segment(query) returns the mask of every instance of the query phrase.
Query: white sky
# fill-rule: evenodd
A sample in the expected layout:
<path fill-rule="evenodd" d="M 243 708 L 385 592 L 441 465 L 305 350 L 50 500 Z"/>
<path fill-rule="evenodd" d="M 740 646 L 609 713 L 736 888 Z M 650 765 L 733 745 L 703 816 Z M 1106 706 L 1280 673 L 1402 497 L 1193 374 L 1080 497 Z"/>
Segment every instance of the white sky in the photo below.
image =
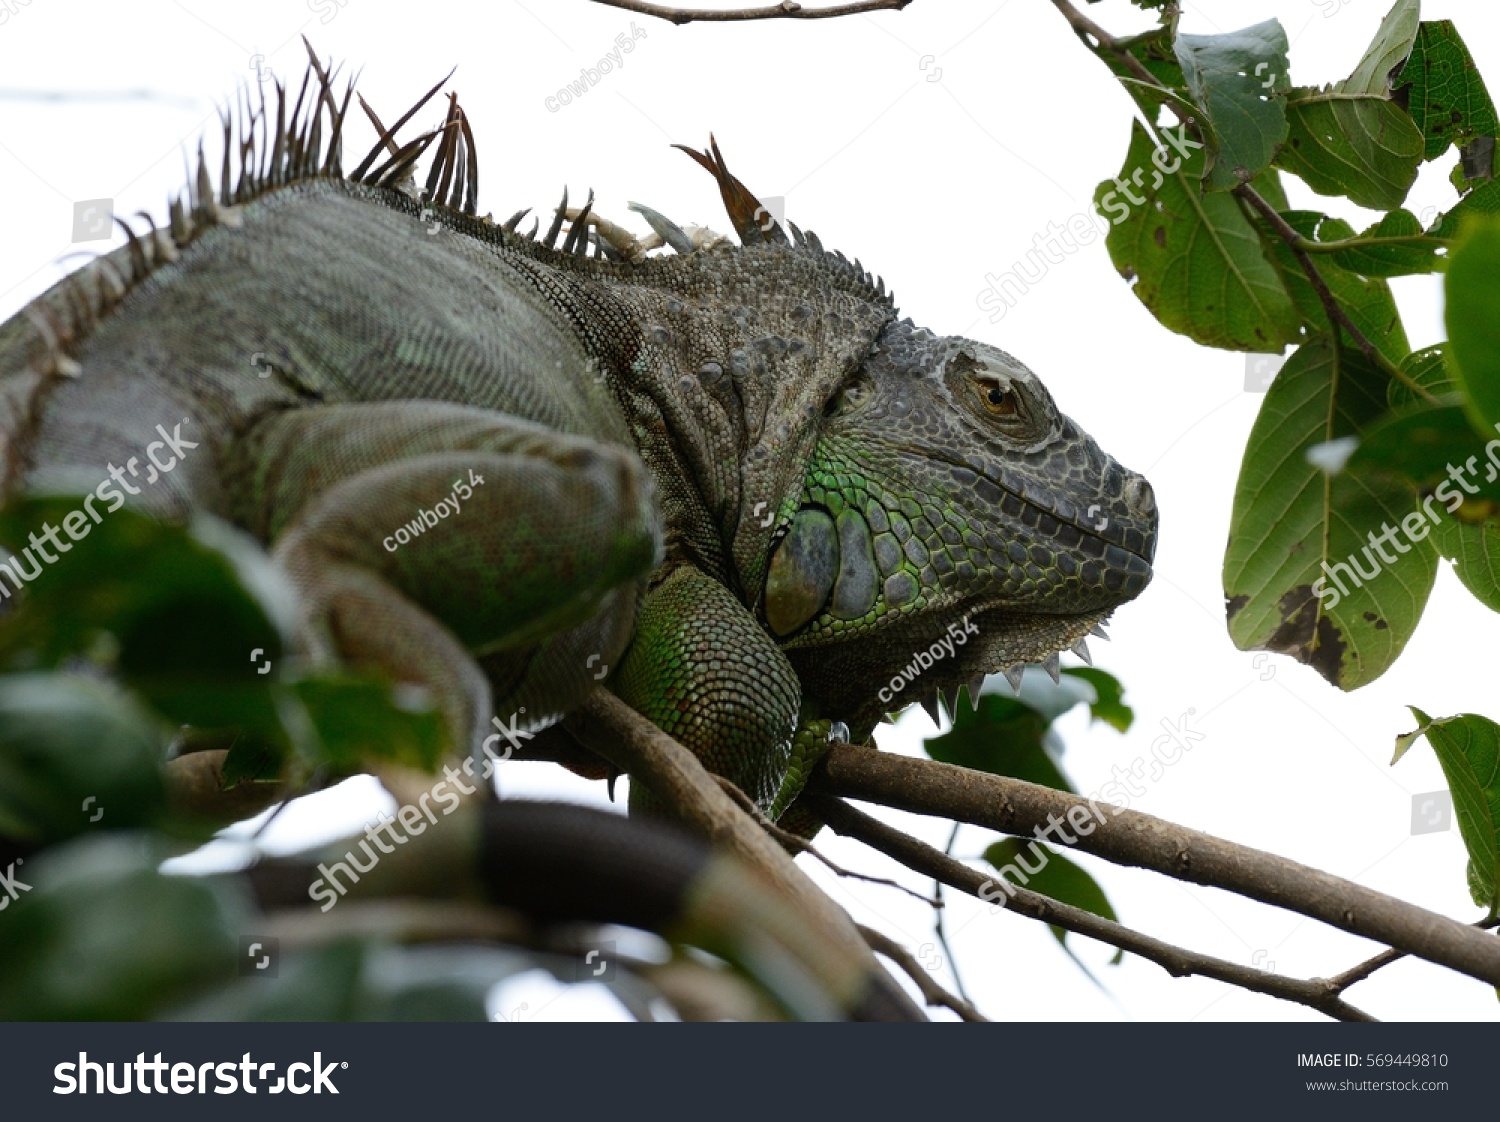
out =
<path fill-rule="evenodd" d="M 998 324 L 975 306 L 987 273 L 1009 269 L 1048 225 L 1088 211 L 1095 183 L 1118 172 L 1129 136 L 1130 102 L 1047 3 L 917 0 L 905 11 L 829 21 L 676 27 L 645 19 L 623 68 L 556 113 L 544 100 L 631 35 L 631 15 L 577 0 L 502 0 L 486 10 L 436 0 L 420 7 L 383 0 L 269 0 L 256 4 L 0 0 L 0 317 L 11 313 L 62 273 L 62 255 L 106 244 L 69 245 L 74 201 L 110 197 L 117 213 L 164 215 L 167 196 L 184 182 L 182 153 L 217 123 L 216 105 L 263 68 L 300 79 L 305 57 L 298 35 L 362 74 L 360 89 L 388 122 L 450 69 L 479 141 L 481 212 L 552 207 L 564 183 L 581 199 L 592 186 L 602 215 L 645 232 L 625 203 L 637 199 L 678 220 L 727 227 L 711 179 L 668 145 L 718 138 L 732 169 L 758 194 L 785 196 L 787 215 L 887 278 L 907 315 L 940 333 L 967 334 L 1013 352 L 1045 378 L 1060 405 L 1122 463 L 1149 475 L 1163 513 L 1154 585 L 1117 615 L 1095 661 L 1124 680 L 1138 721 L 1124 738 L 1076 713 L 1061 721 L 1068 771 L 1087 793 L 1186 713 L 1206 738 L 1133 803 L 1134 808 L 1292 858 L 1467 921 L 1478 917 L 1464 886 L 1464 852 L 1456 830 L 1412 836 L 1412 796 L 1445 787 L 1429 747 L 1389 767 L 1393 738 L 1413 725 L 1407 702 L 1438 716 L 1470 711 L 1500 718 L 1493 673 L 1500 626 L 1444 568 L 1422 624 L 1399 663 L 1374 685 L 1346 696 L 1288 658 L 1236 652 L 1225 633 L 1220 572 L 1238 460 L 1262 396 L 1243 392 L 1244 358 L 1201 348 L 1157 325 L 1115 273 L 1098 241 L 1051 270 Z M 1207 980 L 1176 980 L 1136 957 L 1112 969 L 1109 947 L 1073 941 L 1108 993 L 1072 965 L 1042 927 L 949 892 L 949 923 L 961 972 L 983 1010 L 1001 1019 L 1319 1019 L 1307 1010 Z M 1302 976 L 1334 974 L 1367 956 L 1372 946 L 1295 915 L 1086 857 L 1128 925 L 1197 950 Z M 1278 16 L 1292 41 L 1293 81 L 1307 85 L 1348 75 L 1388 7 L 1384 0 L 1202 0 L 1184 5 L 1183 30 L 1212 34 Z M 1500 1010 L 1491 987 L 1407 961 L 1349 992 L 1353 1003 L 1388 1019 L 1495 1019 Z M 918 948 L 933 942 L 930 911 L 892 890 L 837 881 L 804 857 L 805 867 L 856 915 Z M 356 781 L 279 821 L 273 842 L 298 845 L 359 827 L 379 806 L 368 782 Z M 611 1001 L 526 978 L 496 994 L 496 1009 L 523 1019 L 615 1015 Z M 1455 19 L 1495 91 L 1500 92 L 1500 12 L 1479 0 L 1428 0 L 1423 17 Z M 603 802 L 604 790 L 545 765 L 513 765 L 503 773 L 503 791 Z M 1413 347 L 1443 338 L 1440 283 L 1420 278 L 1395 283 Z M 1425 170 L 1407 205 L 1448 207 L 1447 158 Z M 888 862 L 859 846 L 824 837 L 819 846 L 842 865 L 888 875 Z M 931 723 L 918 711 L 879 736 L 885 748 L 913 752 Z M 1089 13 L 1115 31 L 1143 25 L 1125 0 L 1109 0 Z M 947 824 L 890 817 L 941 847 Z M 976 857 L 992 835 L 967 828 L 956 852 Z M 1293 184 L 1293 205 L 1329 207 Z M 345 153 L 361 149 L 369 133 L 359 127 Z"/>

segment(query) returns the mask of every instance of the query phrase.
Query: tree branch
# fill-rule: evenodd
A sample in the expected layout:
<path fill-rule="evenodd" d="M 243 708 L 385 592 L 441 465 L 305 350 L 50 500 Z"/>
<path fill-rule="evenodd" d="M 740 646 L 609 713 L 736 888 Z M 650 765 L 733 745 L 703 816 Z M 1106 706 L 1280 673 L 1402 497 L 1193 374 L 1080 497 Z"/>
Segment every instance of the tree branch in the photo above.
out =
<path fill-rule="evenodd" d="M 1341 1000 L 1337 992 L 1320 980 L 1305 981 L 1268 973 L 1168 944 L 1097 915 L 1018 886 L 1007 900 L 1008 892 L 984 894 L 985 887 L 996 885 L 997 877 L 988 876 L 834 798 L 814 795 L 810 800 L 812 808 L 835 831 L 871 846 L 916 872 L 933 877 L 957 889 L 1017 913 L 1136 954 L 1163 967 L 1173 977 L 1200 975 L 1313 1008 L 1342 1021 L 1371 1021 L 1375 1018 Z"/>
<path fill-rule="evenodd" d="M 821 964 L 818 977 L 836 993 L 856 987 L 856 976 L 886 990 L 885 995 L 918 1020 L 927 1018 L 879 963 L 847 914 L 812 882 L 777 843 L 742 812 L 689 750 L 602 688 L 566 718 L 566 726 L 579 740 L 642 784 L 679 815 L 683 824 L 746 862 L 768 879 L 823 937 L 820 943 L 837 949 L 839 955 Z"/>
<path fill-rule="evenodd" d="M 1065 0 L 1052 0 L 1055 6 L 1082 40 L 1095 51 L 1107 51 L 1116 56 L 1125 68 L 1142 81 L 1160 87 L 1161 84 L 1151 72 L 1113 36 Z M 1088 43 L 1089 38 L 1094 40 L 1093 44 Z"/>
<path fill-rule="evenodd" d="M 1342 328 L 1355 345 L 1376 368 L 1402 383 L 1426 400 L 1435 401 L 1436 397 L 1389 360 L 1353 322 L 1333 295 L 1307 250 L 1303 238 L 1248 182 L 1233 188 L 1233 193 L 1252 207 L 1268 222 L 1293 254 L 1319 299 L 1331 326 Z"/>
<path fill-rule="evenodd" d="M 823 854 L 808 840 L 786 830 L 769 820 L 743 791 L 723 776 L 713 776 L 719 785 L 739 807 L 792 856 L 806 854 L 814 858 L 837 876 L 894 889 L 941 913 L 942 902 L 936 898 L 928 897 L 892 879 L 862 873 L 842 867 Z"/>
<path fill-rule="evenodd" d="M 889 959 L 901 968 L 918 988 L 929 1005 L 945 1007 L 956 1013 L 962 1020 L 975 1023 L 988 1023 L 988 1018 L 984 1017 L 971 1003 L 950 993 L 942 987 L 912 954 L 909 950 L 892 938 L 877 930 L 864 925 L 857 925 L 858 929 L 874 951 Z"/>
<path fill-rule="evenodd" d="M 961 820 L 1021 837 L 1068 830 L 1069 811 L 1076 811 L 1075 842 L 1059 842 L 1119 864 L 1148 868 L 1179 880 L 1220 888 L 1303 915 L 1485 981 L 1500 986 L 1500 942 L 1467 925 L 1290 860 L 1245 847 L 1137 812 L 1095 803 L 1079 796 L 1006 777 L 981 773 L 946 764 L 845 745 L 833 745 L 814 770 L 807 788 L 816 793 L 849 797 L 916 813 Z"/>
<path fill-rule="evenodd" d="M 1407 956 L 1405 952 L 1388 948 L 1377 955 L 1331 978 L 1320 980 L 1336 993 L 1342 993 L 1355 984 L 1366 979 L 1380 969 Z M 1500 919 L 1489 918 L 1471 925 L 1481 930 L 1487 930 L 1500 925 Z"/>
<path fill-rule="evenodd" d="M 761 20 L 778 18 L 807 19 L 833 18 L 878 10 L 902 10 L 913 0 L 862 0 L 826 8 L 804 9 L 800 4 L 789 1 L 758 8 L 720 10 L 696 8 L 676 8 L 641 0 L 594 0 L 596 3 L 662 19 L 678 25 L 692 22 Z"/>

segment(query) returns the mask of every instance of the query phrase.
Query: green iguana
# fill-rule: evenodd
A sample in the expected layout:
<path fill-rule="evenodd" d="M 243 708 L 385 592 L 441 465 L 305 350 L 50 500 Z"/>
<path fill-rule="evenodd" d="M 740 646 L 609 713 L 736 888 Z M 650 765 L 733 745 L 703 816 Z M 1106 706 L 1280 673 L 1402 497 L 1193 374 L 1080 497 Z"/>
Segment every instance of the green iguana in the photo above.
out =
<path fill-rule="evenodd" d="M 0 572 L 0 594 L 10 596 L 124 502 L 171 521 L 202 510 L 236 523 L 264 543 L 300 593 L 300 640 L 313 657 L 373 666 L 432 691 L 457 743 L 475 753 L 546 730 L 602 683 L 778 816 L 831 735 L 864 740 L 883 714 L 919 697 L 956 699 L 959 684 L 1038 662 L 1048 669 L 1150 580 L 1157 517 L 1150 485 L 1099 450 L 1023 364 L 984 342 L 935 335 L 900 318 L 884 284 L 791 223 L 776 223 L 727 168 L 716 145 L 692 156 L 715 175 L 740 247 L 637 207 L 670 253 L 656 254 L 565 197 L 545 232 L 476 216 L 477 166 L 470 124 L 453 96 L 443 126 L 403 144 L 393 138 L 436 88 L 346 174 L 340 143 L 353 85 L 339 98 L 316 58 L 298 96 L 226 116 L 218 184 L 204 160 L 165 228 L 126 229 L 127 244 L 81 268 L 0 327 L 0 497 L 59 491 L 86 495 L 79 514 L 17 552 Z M 411 170 L 429 148 L 436 156 L 420 190 Z"/>

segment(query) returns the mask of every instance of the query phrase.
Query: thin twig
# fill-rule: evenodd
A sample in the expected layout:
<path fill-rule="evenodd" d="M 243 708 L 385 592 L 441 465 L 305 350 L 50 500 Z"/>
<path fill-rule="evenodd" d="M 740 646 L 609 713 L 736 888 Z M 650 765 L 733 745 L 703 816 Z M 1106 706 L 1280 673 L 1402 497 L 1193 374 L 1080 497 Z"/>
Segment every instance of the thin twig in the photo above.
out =
<path fill-rule="evenodd" d="M 988 1023 L 988 1019 L 982 1015 L 972 1003 L 945 990 L 905 947 L 880 931 L 861 924 L 855 925 L 874 951 L 892 961 L 910 977 L 929 1005 L 945 1007 L 956 1013 L 962 1020 L 977 1023 Z"/>
<path fill-rule="evenodd" d="M 1500 942 L 1460 922 L 1301 864 L 1131 810 L 1097 804 L 1080 796 L 1007 777 L 981 773 L 948 764 L 833 744 L 813 771 L 807 789 L 812 792 L 873 802 L 914 813 L 960 820 L 1021 837 L 1065 837 L 1054 844 L 1071 846 L 1117 864 L 1148 868 L 1182 881 L 1212 886 L 1313 918 L 1337 928 L 1413 954 L 1494 985 L 1500 985 Z"/>
<path fill-rule="evenodd" d="M 666 20 L 679 26 L 691 22 L 760 20 L 779 18 L 806 19 L 834 18 L 848 15 L 881 10 L 902 10 L 913 0 L 862 0 L 826 8 L 804 9 L 800 4 L 789 1 L 759 8 L 722 10 L 691 8 L 674 8 L 642 0 L 594 0 L 596 3 Z"/>
<path fill-rule="evenodd" d="M 1366 979 L 1383 967 L 1408 956 L 1406 952 L 1392 949 L 1387 949 L 1379 954 L 1331 978 L 1321 980 L 1334 994 L 1341 994 L 1355 984 Z M 1500 925 L 1500 918 L 1493 917 L 1476 922 L 1473 926 L 1482 930 L 1490 929 Z"/>
<path fill-rule="evenodd" d="M 1305 981 L 1265 972 L 1181 948 L 1019 886 L 998 889 L 998 876 L 986 876 L 928 845 L 861 812 L 840 799 L 815 794 L 809 799 L 815 812 L 836 832 L 856 839 L 884 853 L 909 868 L 941 880 L 959 890 L 1006 909 L 1138 955 L 1163 967 L 1173 977 L 1200 975 L 1309 1007 L 1343 1021 L 1373 1021 L 1372 1017 L 1344 1001 L 1322 981 Z"/>
<path fill-rule="evenodd" d="M 1436 401 L 1435 396 L 1390 361 L 1368 337 L 1355 325 L 1334 296 L 1308 252 L 1303 248 L 1301 235 L 1276 211 L 1274 207 L 1248 184 L 1244 182 L 1231 191 L 1256 210 L 1272 227 L 1293 254 L 1319 299 L 1332 326 L 1342 328 L 1357 347 L 1373 365 L 1429 401 Z"/>
<path fill-rule="evenodd" d="M 945 954 L 957 988 L 961 996 L 967 1000 L 971 1000 L 964 984 L 953 952 L 947 936 L 942 881 L 934 878 L 934 898 L 940 903 L 934 917 L 936 936 Z M 963 823 L 954 822 L 944 852 L 947 856 L 951 856 Z"/>
<path fill-rule="evenodd" d="M 1116 38 L 1075 8 L 1066 0 L 1053 0 L 1054 4 L 1079 36 L 1092 49 L 1109 51 L 1119 59 L 1124 67 L 1141 80 L 1155 86 L 1161 85 L 1157 78 Z M 1096 41 L 1092 44 L 1087 43 L 1090 36 Z"/>
<path fill-rule="evenodd" d="M 938 911 L 940 918 L 942 903 L 940 899 L 928 897 L 892 879 L 860 873 L 840 866 L 820 852 L 807 840 L 780 827 L 765 816 L 751 799 L 736 785 L 722 776 L 712 776 L 723 790 L 774 839 L 792 855 L 805 853 L 815 858 L 836 875 L 895 889 Z"/>

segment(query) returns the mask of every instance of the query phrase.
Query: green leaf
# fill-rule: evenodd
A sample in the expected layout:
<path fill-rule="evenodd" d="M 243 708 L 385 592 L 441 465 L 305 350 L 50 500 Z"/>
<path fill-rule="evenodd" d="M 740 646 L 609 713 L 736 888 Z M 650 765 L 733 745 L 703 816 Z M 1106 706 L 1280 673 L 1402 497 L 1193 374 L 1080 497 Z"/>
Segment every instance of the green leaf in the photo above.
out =
<path fill-rule="evenodd" d="M 1405 518 L 1425 525 L 1418 531 L 1424 538 L 1444 510 L 1452 510 L 1463 521 L 1475 522 L 1500 512 L 1500 472 L 1493 459 L 1486 463 L 1486 447 L 1474 433 L 1460 397 L 1454 395 L 1436 402 L 1420 402 L 1381 419 L 1370 427 L 1337 479 L 1334 490 L 1335 506 L 1358 498 L 1355 488 L 1367 488 L 1374 476 L 1398 477 L 1423 496 L 1433 496 L 1432 501 L 1423 503 L 1426 512 L 1414 511 Z M 1495 440 L 1492 447 L 1500 451 L 1500 440 Z"/>
<path fill-rule="evenodd" d="M 166 732 L 127 697 L 101 683 L 61 672 L 0 676 L 0 835 L 44 846 L 93 829 L 119 829 L 153 822 L 164 810 L 165 794 L 160 770 L 165 757 Z"/>
<path fill-rule="evenodd" d="M 1278 270 L 1265 256 L 1260 237 L 1233 198 L 1220 192 L 1204 196 L 1199 188 L 1205 156 L 1194 141 L 1181 135 L 1182 150 L 1158 155 L 1148 132 L 1136 121 L 1121 177 L 1101 184 L 1095 194 L 1096 208 L 1114 223 L 1106 238 L 1112 262 L 1127 280 L 1134 280 L 1134 293 L 1166 327 L 1209 346 L 1248 352 L 1279 352 L 1298 336 L 1299 317 Z"/>
<path fill-rule="evenodd" d="M 1364 435 L 1385 412 L 1386 378 L 1354 350 L 1336 348 L 1327 337 L 1318 337 L 1296 350 L 1272 383 L 1250 436 L 1235 493 L 1224 573 L 1230 635 L 1238 648 L 1284 652 L 1313 667 L 1340 689 L 1351 690 L 1377 678 L 1393 662 L 1414 630 L 1435 579 L 1438 553 L 1430 541 L 1411 543 L 1405 553 L 1389 547 L 1394 563 L 1383 563 L 1366 538 L 1413 510 L 1415 495 L 1411 489 L 1371 482 L 1356 504 L 1334 506 L 1330 478 L 1306 459 L 1309 449 L 1344 437 Z M 1366 575 L 1356 580 L 1350 564 L 1358 564 Z M 1342 590 L 1328 575 L 1331 570 L 1344 586 Z"/>
<path fill-rule="evenodd" d="M 239 931 L 254 930 L 249 903 L 229 879 L 162 875 L 156 868 L 170 853 L 153 839 L 133 834 L 113 833 L 87 836 L 48 850 L 17 868 L 18 875 L 31 885 L 0 917 L 0 1019 L 11 1021 L 56 1020 L 143 1020 L 234 974 Z"/>
<path fill-rule="evenodd" d="M 1353 273 L 1376 277 L 1389 277 L 1439 272 L 1446 268 L 1448 247 L 1445 240 L 1426 234 L 1416 216 L 1402 208 L 1388 213 L 1381 220 L 1358 235 L 1358 240 L 1363 244 L 1334 252 L 1332 258 L 1338 266 Z M 1335 240 L 1327 229 L 1320 231 L 1318 240 L 1330 241 Z"/>
<path fill-rule="evenodd" d="M 1500 726 L 1480 715 L 1466 714 L 1435 721 L 1415 707 L 1409 707 L 1420 726 L 1409 738 L 1425 734 L 1437 755 L 1454 800 L 1459 826 L 1469 857 L 1468 879 L 1475 903 L 1495 914 L 1500 908 Z"/>
<path fill-rule="evenodd" d="M 1404 109 L 1390 98 L 1390 75 L 1409 58 L 1418 31 L 1419 7 L 1417 0 L 1398 0 L 1383 22 L 1365 55 L 1350 77 L 1325 89 L 1294 88 L 1288 95 L 1289 138 L 1277 157 L 1278 165 L 1299 175 L 1317 194 L 1347 197 L 1357 204 L 1379 210 L 1391 210 L 1401 205 L 1416 177 L 1424 152 L 1423 136 Z"/>
<path fill-rule="evenodd" d="M 1446 279 L 1446 321 L 1449 334 L 1449 356 L 1451 368 L 1465 396 L 1471 421 L 1487 439 L 1500 428 L 1500 327 L 1500 220 L 1475 221 L 1455 248 Z"/>
<path fill-rule="evenodd" d="M 1447 343 L 1441 343 L 1409 354 L 1400 364 L 1401 371 L 1410 379 L 1437 398 L 1461 394 L 1461 388 L 1447 367 L 1446 360 Z M 1392 408 L 1398 408 L 1428 399 L 1419 397 L 1409 386 L 1397 379 L 1392 379 L 1389 384 L 1388 400 Z"/>
<path fill-rule="evenodd" d="M 1273 19 L 1241 30 L 1212 36 L 1179 34 L 1173 47 L 1193 100 L 1210 122 L 1219 145 L 1210 158 L 1205 182 L 1212 189 L 1228 189 L 1251 179 L 1267 167 L 1288 133 L 1283 95 L 1289 88 L 1286 34 L 1279 21 Z"/>
<path fill-rule="evenodd" d="M 1094 688 L 1096 699 L 1090 705 L 1091 721 L 1102 721 L 1122 733 L 1127 732 L 1134 720 L 1134 711 L 1123 702 L 1124 686 L 1117 678 L 1105 671 L 1090 667 L 1067 667 L 1061 673 L 1076 677 L 1087 682 Z"/>
<path fill-rule="evenodd" d="M 1024 843 L 1030 851 L 1024 858 L 1024 864 L 1018 865 L 1017 858 L 1023 843 L 1014 838 L 1004 838 L 986 848 L 983 858 L 1008 881 L 1059 901 L 1118 923 L 1117 915 L 1103 890 L 1089 873 L 1074 862 L 1052 849 L 1045 849 L 1037 842 Z M 1066 948 L 1068 932 L 1061 927 L 1048 925 L 1055 939 Z M 1035 874 L 1028 874 L 1026 870 L 1035 865 L 1045 853 L 1045 863 Z M 1117 964 L 1123 959 L 1123 951 L 1117 950 L 1110 963 Z"/>
<path fill-rule="evenodd" d="M 378 939 L 343 938 L 312 949 L 283 955 L 275 977 L 247 977 L 168 1012 L 165 1019 L 184 1021 L 487 1021 L 485 1001 L 490 990 L 506 977 L 548 964 L 547 956 L 506 948 L 455 945 L 403 948 Z"/>
<path fill-rule="evenodd" d="M 169 526 L 127 509 L 105 514 L 96 526 L 80 515 L 82 498 L 52 496 L 17 500 L 0 512 L 0 542 L 19 555 L 10 563 L 34 574 L 12 614 L 0 621 L 0 666 L 57 666 L 81 653 L 106 652 L 123 678 L 178 723 L 275 725 L 274 709 L 253 653 L 260 650 L 259 661 L 278 662 L 292 621 L 292 592 L 257 545 L 243 534 L 210 517 L 202 515 L 188 527 Z M 67 552 L 39 551 L 27 542 L 56 535 L 70 521 L 88 526 Z"/>
<path fill-rule="evenodd" d="M 1325 284 L 1353 323 L 1393 364 L 1398 363 L 1410 352 L 1409 343 L 1394 299 L 1386 282 L 1382 279 L 1362 277 L 1343 268 L 1325 256 L 1319 255 L 1316 265 Z M 1303 320 L 1312 335 L 1329 330 L 1327 316 L 1321 300 L 1290 248 L 1264 224 L 1260 224 Z M 1306 240 L 1342 241 L 1354 235 L 1346 222 L 1309 211 L 1288 211 L 1281 216 Z"/>
<path fill-rule="evenodd" d="M 1500 120 L 1481 76 L 1465 43 L 1450 20 L 1421 22 L 1410 58 L 1395 83 L 1398 89 L 1404 90 L 1410 115 L 1425 139 L 1425 158 L 1432 161 L 1454 144 L 1462 148 L 1476 137 L 1500 135 Z"/>
<path fill-rule="evenodd" d="M 446 725 L 429 698 L 416 696 L 411 690 L 397 690 L 375 678 L 339 674 L 304 678 L 291 686 L 305 706 L 316 729 L 321 754 L 318 763 L 326 763 L 336 771 L 358 770 L 369 759 L 388 760 L 427 772 L 434 770 L 448 747 Z"/>
<path fill-rule="evenodd" d="M 1455 574 L 1468 590 L 1484 605 L 1494 611 L 1500 612 L 1500 520 L 1489 518 L 1476 523 L 1464 522 L 1450 515 L 1443 515 L 1433 532 L 1433 539 L 1442 555 L 1452 561 Z"/>
<path fill-rule="evenodd" d="M 1500 214 L 1500 179 L 1479 184 L 1467 193 L 1456 205 L 1437 219 L 1429 231 L 1434 237 L 1453 239 L 1461 235 L 1469 223 L 1495 217 Z"/>
<path fill-rule="evenodd" d="M 986 694 L 980 697 L 979 709 L 972 711 L 961 704 L 952 729 L 947 734 L 925 740 L 925 750 L 935 760 L 993 774 L 1008 776 L 1066 791 L 1075 790 L 1044 747 L 1050 721 L 1034 709 L 1016 700 L 994 694 Z"/>

